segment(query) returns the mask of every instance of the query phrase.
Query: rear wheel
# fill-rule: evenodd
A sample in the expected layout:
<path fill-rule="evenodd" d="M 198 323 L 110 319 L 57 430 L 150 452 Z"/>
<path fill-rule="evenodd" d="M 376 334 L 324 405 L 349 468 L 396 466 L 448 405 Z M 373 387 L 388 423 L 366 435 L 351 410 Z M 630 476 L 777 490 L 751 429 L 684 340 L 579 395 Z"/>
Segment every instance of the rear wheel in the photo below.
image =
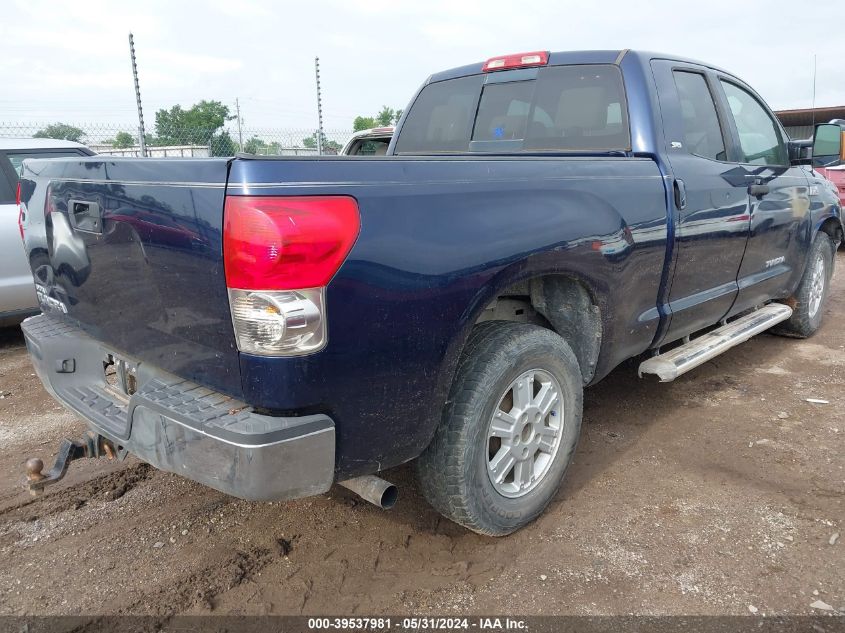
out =
<path fill-rule="evenodd" d="M 569 345 L 556 333 L 538 326 L 491 320 L 474 328 L 461 359 L 441 423 L 430 445 L 417 461 L 417 471 L 422 491 L 431 504 L 446 517 L 476 532 L 498 536 L 511 533 L 535 519 L 553 498 L 574 452 L 580 431 L 582 408 L 582 384 L 579 366 Z"/>
<path fill-rule="evenodd" d="M 821 325 L 824 306 L 827 298 L 834 265 L 834 244 L 827 234 L 818 232 L 811 247 L 807 266 L 797 289 L 792 298 L 793 313 L 790 319 L 775 328 L 773 333 L 805 339 L 815 333 Z"/>

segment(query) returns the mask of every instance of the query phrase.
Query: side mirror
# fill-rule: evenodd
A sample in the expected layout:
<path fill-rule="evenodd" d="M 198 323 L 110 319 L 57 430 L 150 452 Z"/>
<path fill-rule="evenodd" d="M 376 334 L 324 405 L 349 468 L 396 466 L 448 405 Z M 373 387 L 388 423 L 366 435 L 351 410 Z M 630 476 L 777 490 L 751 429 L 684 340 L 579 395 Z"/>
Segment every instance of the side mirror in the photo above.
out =
<path fill-rule="evenodd" d="M 813 140 L 812 151 L 812 164 L 816 167 L 830 167 L 839 165 L 845 160 L 843 144 L 843 132 L 841 127 L 836 124 L 821 124 L 816 126 Z"/>

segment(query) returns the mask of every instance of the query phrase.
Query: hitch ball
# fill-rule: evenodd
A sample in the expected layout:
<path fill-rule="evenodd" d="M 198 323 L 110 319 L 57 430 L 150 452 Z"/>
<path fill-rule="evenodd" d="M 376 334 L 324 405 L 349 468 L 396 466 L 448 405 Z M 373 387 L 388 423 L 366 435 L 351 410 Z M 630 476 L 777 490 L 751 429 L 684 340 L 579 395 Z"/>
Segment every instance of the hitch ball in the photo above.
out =
<path fill-rule="evenodd" d="M 27 480 L 32 482 L 39 481 L 46 477 L 42 473 L 44 465 L 42 460 L 38 458 L 31 458 L 26 461 L 26 474 Z"/>
<path fill-rule="evenodd" d="M 34 496 L 42 494 L 46 486 L 53 484 L 60 480 L 66 475 L 70 462 L 82 458 L 97 458 L 105 455 L 111 459 L 115 457 L 115 451 L 109 440 L 93 432 L 89 431 L 79 440 L 64 439 L 60 447 L 54 465 L 45 475 L 43 472 L 44 464 L 42 460 L 34 457 L 26 460 L 26 477 L 23 483 L 25 488 Z"/>

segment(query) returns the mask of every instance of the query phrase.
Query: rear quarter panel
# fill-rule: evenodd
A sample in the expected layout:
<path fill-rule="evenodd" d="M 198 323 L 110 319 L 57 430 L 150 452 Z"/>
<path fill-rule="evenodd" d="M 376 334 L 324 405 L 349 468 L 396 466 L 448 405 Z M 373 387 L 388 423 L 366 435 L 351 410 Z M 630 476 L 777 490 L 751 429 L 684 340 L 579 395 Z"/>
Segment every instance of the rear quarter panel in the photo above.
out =
<path fill-rule="evenodd" d="M 243 389 L 247 402 L 279 411 L 324 411 L 337 422 L 338 472 L 348 477 L 398 464 L 415 457 L 426 446 L 441 416 L 460 350 L 478 314 L 499 291 L 516 282 L 543 273 L 563 273 L 583 281 L 600 307 L 605 330 L 597 379 L 623 359 L 643 351 L 653 339 L 659 315 L 655 307 L 666 248 L 665 190 L 656 164 L 646 159 L 520 158 L 516 160 L 472 157 L 383 159 L 236 160 L 233 164 L 226 195 L 351 195 L 357 199 L 361 214 L 361 233 L 351 253 L 327 289 L 329 343 L 323 351 L 309 356 L 285 359 L 240 355 Z"/>

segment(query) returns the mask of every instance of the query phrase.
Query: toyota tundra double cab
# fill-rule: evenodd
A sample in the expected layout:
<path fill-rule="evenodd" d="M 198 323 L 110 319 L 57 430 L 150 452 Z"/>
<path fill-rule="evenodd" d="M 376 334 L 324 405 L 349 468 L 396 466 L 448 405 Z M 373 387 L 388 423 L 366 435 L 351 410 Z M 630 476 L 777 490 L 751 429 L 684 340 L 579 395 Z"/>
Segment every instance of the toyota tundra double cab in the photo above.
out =
<path fill-rule="evenodd" d="M 423 495 L 446 517 L 482 534 L 507 535 L 537 517 L 556 493 L 576 449 L 582 418 L 582 392 L 626 359 L 641 357 L 640 373 L 669 381 L 766 328 L 791 337 L 809 337 L 820 327 L 837 245 L 843 238 L 841 202 L 812 176 L 812 166 L 832 166 L 843 160 L 839 127 L 820 124 L 812 141 L 790 141 L 762 97 L 735 75 L 707 64 L 667 55 L 621 50 L 506 55 L 431 75 L 407 107 L 385 156 L 180 159 L 81 158 L 25 162 L 18 200 L 25 249 L 46 249 L 33 268 L 42 313 L 22 325 L 39 378 L 54 397 L 90 423 L 88 438 L 65 443 L 51 471 L 35 458 L 28 463 L 28 486 L 36 493 L 60 477 L 74 457 L 126 454 L 239 497 L 257 500 L 288 499 L 322 493 L 340 482 L 387 506 L 394 495 L 377 473 L 414 459 Z M 86 253 L 84 272 L 57 256 L 66 239 Z"/>

